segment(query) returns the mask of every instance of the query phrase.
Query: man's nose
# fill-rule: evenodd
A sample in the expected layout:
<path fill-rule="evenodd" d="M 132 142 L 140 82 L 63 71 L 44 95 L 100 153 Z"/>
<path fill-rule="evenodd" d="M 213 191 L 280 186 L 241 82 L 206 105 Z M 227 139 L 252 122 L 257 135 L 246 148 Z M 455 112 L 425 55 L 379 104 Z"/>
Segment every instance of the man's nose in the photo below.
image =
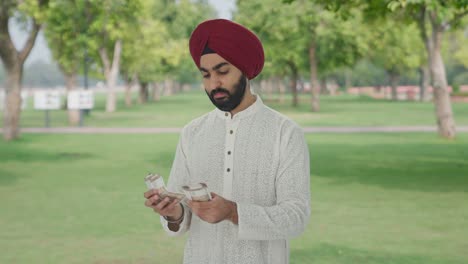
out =
<path fill-rule="evenodd" d="M 209 89 L 211 90 L 221 87 L 221 83 L 220 80 L 217 76 L 213 76 L 210 78 L 209 85 Z"/>

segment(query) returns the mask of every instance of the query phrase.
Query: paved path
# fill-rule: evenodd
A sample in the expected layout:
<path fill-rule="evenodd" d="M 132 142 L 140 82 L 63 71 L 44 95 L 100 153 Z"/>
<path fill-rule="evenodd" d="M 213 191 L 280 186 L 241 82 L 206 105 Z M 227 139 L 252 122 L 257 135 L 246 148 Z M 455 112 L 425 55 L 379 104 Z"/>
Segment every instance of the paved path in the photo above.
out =
<path fill-rule="evenodd" d="M 119 127 L 113 128 L 85 127 L 60 127 L 56 128 L 22 128 L 21 133 L 45 133 L 68 134 L 146 134 L 169 133 L 179 133 L 182 128 L 123 128 Z M 344 127 L 304 127 L 305 133 L 367 133 L 371 132 L 386 133 L 413 132 L 436 132 L 437 128 L 434 126 L 365 126 L 361 127 L 349 126 Z M 468 132 L 468 126 L 457 126 L 457 132 Z M 0 133 L 4 132 L 0 127 Z"/>

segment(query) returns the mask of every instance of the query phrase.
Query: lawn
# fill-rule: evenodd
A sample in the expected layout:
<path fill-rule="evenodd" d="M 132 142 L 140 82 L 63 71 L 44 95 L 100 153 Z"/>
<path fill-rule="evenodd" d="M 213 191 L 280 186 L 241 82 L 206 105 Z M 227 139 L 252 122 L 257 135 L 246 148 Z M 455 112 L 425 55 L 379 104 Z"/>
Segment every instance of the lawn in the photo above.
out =
<path fill-rule="evenodd" d="M 306 94 L 300 96 L 300 103 L 298 107 L 292 107 L 290 95 L 286 96 L 284 103 L 278 103 L 278 96 L 271 98 L 264 96 L 266 104 L 290 117 L 302 126 L 372 126 L 427 125 L 435 126 L 434 105 L 430 102 L 407 102 L 401 101 L 397 102 L 371 99 L 373 98 L 346 95 L 321 97 L 321 111 L 317 113 L 310 112 L 310 95 Z M 114 113 L 108 113 L 104 112 L 105 100 L 104 94 L 96 94 L 96 105 L 90 115 L 85 117 L 84 126 L 105 127 L 181 127 L 191 120 L 213 109 L 213 106 L 203 91 L 192 91 L 171 96 L 163 96 L 160 102 L 152 102 L 145 105 L 135 105 L 130 108 L 125 107 L 123 94 L 118 94 L 118 110 Z M 29 107 L 21 113 L 21 127 L 43 127 L 45 115 L 43 111 L 37 111 L 32 108 L 32 98 L 29 99 Z M 468 125 L 468 103 L 453 103 L 453 109 L 457 125 Z M 50 111 L 51 127 L 60 127 L 67 126 L 67 115 L 65 110 Z"/>
<path fill-rule="evenodd" d="M 145 186 L 142 179 L 148 171 L 156 171 L 167 177 L 179 135 L 173 134 L 147 135 L 39 135 L 24 134 L 18 142 L 0 142 L 0 263 L 181 263 L 184 238 L 170 238 L 164 234 L 154 213 L 143 205 Z M 468 206 L 468 134 L 460 134 L 455 141 L 442 140 L 432 133 L 408 133 L 400 134 L 307 134 L 311 157 L 312 218 L 304 234 L 292 240 L 291 251 L 291 263 L 356 263 L 395 264 L 399 263 L 456 264 L 468 263 Z M 158 104 L 142 107 L 156 109 Z"/>

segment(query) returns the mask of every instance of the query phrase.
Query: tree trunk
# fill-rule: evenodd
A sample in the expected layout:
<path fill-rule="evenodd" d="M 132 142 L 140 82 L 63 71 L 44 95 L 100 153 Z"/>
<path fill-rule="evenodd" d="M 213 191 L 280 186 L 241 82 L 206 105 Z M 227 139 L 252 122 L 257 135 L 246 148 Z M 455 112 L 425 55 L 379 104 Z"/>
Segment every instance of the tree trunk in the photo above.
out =
<path fill-rule="evenodd" d="M 434 43 L 434 48 L 433 52 L 431 56 L 432 60 L 431 65 L 431 71 L 433 78 L 434 99 L 437 122 L 439 135 L 445 138 L 452 139 L 456 136 L 455 126 L 455 122 L 453 117 L 452 108 L 450 97 L 447 87 L 447 85 L 445 69 L 440 49 L 440 45 L 442 34 L 442 32 L 435 32 L 434 41 L 437 43 Z"/>
<path fill-rule="evenodd" d="M 420 66 L 419 71 L 420 76 L 419 87 L 420 88 L 419 93 L 420 101 L 425 101 L 426 93 L 430 83 L 430 73 L 429 68 L 427 64 L 424 64 Z"/>
<path fill-rule="evenodd" d="M 317 72 L 317 68 L 316 47 L 315 42 L 313 39 L 309 47 L 309 54 L 310 72 L 311 80 L 310 78 L 311 86 L 311 109 L 313 112 L 317 112 L 320 110 L 320 106 L 319 97 L 320 89 Z"/>
<path fill-rule="evenodd" d="M 132 94 L 132 88 L 134 85 L 135 81 L 137 78 L 137 74 L 133 74 L 133 76 L 132 77 L 126 76 L 125 78 L 126 82 L 125 91 L 125 103 L 126 107 L 130 107 L 133 105 Z"/>
<path fill-rule="evenodd" d="M 140 104 L 144 104 L 148 102 L 149 95 L 148 86 L 148 82 L 141 82 L 139 86 L 140 86 L 139 93 L 139 102 Z"/>
<path fill-rule="evenodd" d="M 286 89 L 283 78 L 279 79 L 279 84 L 278 82 L 279 90 L 279 103 L 282 104 L 284 103 L 285 99 L 285 93 Z"/>
<path fill-rule="evenodd" d="M 121 40 L 117 40 L 114 46 L 114 51 L 112 64 L 107 55 L 107 50 L 103 47 L 100 48 L 99 51 L 100 56 L 103 62 L 105 75 L 106 79 L 106 84 L 108 91 L 107 95 L 106 108 L 106 112 L 116 112 L 116 95 L 115 88 L 119 71 L 120 59 L 122 48 Z"/>
<path fill-rule="evenodd" d="M 154 102 L 156 102 L 160 101 L 160 84 L 157 82 L 153 82 L 152 87 L 153 85 L 153 90 L 152 97 Z"/>
<path fill-rule="evenodd" d="M 441 52 L 441 45 L 444 28 L 437 21 L 435 14 L 431 14 L 432 36 L 430 39 L 432 42 L 432 52 L 429 57 L 431 58 L 430 69 L 432 77 L 432 84 L 434 91 L 434 99 L 437 122 L 439 135 L 445 138 L 450 139 L 455 138 L 456 132 L 455 122 L 453 116 L 452 107 L 449 93 L 447 88 L 447 84 L 445 68 Z"/>
<path fill-rule="evenodd" d="M 7 74 L 6 78 L 5 97 L 3 116 L 3 136 L 6 141 L 10 141 L 19 137 L 19 125 L 21 110 L 21 86 L 24 63 L 34 45 L 38 33 L 40 29 L 40 25 L 33 18 L 32 25 L 32 29 L 29 33 L 28 37 L 22 49 L 18 51 L 15 46 L 10 36 L 8 22 L 13 10 L 9 10 L 13 5 L 6 3 L 2 5 L 0 12 L 0 58 L 2 61 Z"/>
<path fill-rule="evenodd" d="M 127 107 L 131 107 L 133 104 L 132 100 L 132 96 L 131 89 L 133 85 L 133 82 L 131 80 L 127 80 L 126 82 L 125 91 L 125 106 Z"/>
<path fill-rule="evenodd" d="M 291 71 L 290 83 L 290 87 L 292 94 L 293 98 L 292 99 L 292 105 L 293 107 L 297 107 L 298 103 L 297 83 L 298 75 L 298 70 L 294 62 L 289 62 L 289 64 Z"/>
<path fill-rule="evenodd" d="M 177 81 L 175 81 L 174 84 L 174 89 L 176 94 L 180 93 L 182 85 L 181 87 L 181 84 Z"/>
<path fill-rule="evenodd" d="M 273 87 L 275 83 L 275 80 L 271 77 L 269 78 L 268 79 L 266 87 L 267 91 L 266 90 L 267 96 L 265 97 L 269 100 L 272 100 L 273 98 L 273 89 L 274 89 Z"/>
<path fill-rule="evenodd" d="M 263 78 L 260 82 L 260 94 L 264 95 L 266 93 L 267 87 L 267 81 L 264 79 Z"/>
<path fill-rule="evenodd" d="M 68 96 L 68 93 L 76 89 L 76 83 L 77 77 L 76 73 L 64 73 L 67 94 Z M 78 126 L 80 121 L 80 110 L 78 109 L 68 109 L 68 122 L 69 126 Z"/>
<path fill-rule="evenodd" d="M 327 82 L 326 78 L 320 78 L 320 94 L 329 94 L 329 90 L 327 88 Z"/>
<path fill-rule="evenodd" d="M 436 117 L 439 135 L 445 138 L 450 139 L 454 139 L 456 134 L 455 127 L 455 122 L 453 116 L 450 98 L 447 88 L 447 83 L 445 69 L 441 53 L 441 41 L 445 28 L 439 20 L 436 13 L 433 11 L 428 11 L 425 6 L 423 6 L 418 20 L 418 24 L 421 37 L 425 45 L 427 52 L 432 83 Z M 431 31 L 432 33 L 430 37 L 428 32 L 426 29 L 426 21 L 427 17 L 431 23 Z"/>
<path fill-rule="evenodd" d="M 349 87 L 350 89 L 352 85 L 352 71 L 350 69 L 346 69 L 345 72 L 345 91 L 348 91 Z"/>
<path fill-rule="evenodd" d="M 3 125 L 4 135 L 4 139 L 8 141 L 19 138 L 19 123 L 20 119 L 22 98 L 21 97 L 22 66 L 17 64 L 12 67 L 6 69 L 7 73 L 6 80 L 6 85 L 4 109 L 4 118 Z"/>
<path fill-rule="evenodd" d="M 393 101 L 397 101 L 398 99 L 398 93 L 397 89 L 398 89 L 399 76 L 397 73 L 393 71 L 389 71 L 389 83 L 390 81 L 392 99 Z"/>
<path fill-rule="evenodd" d="M 171 96 L 173 93 L 173 81 L 171 79 L 167 78 L 164 82 L 164 95 L 169 96 Z"/>

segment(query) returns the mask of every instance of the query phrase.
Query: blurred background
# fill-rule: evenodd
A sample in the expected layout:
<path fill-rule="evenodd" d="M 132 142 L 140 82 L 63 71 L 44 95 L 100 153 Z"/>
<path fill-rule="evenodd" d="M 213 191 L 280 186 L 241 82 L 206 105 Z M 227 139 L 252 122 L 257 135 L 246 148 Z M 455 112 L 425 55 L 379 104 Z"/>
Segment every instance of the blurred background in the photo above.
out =
<path fill-rule="evenodd" d="M 155 214 L 143 206 L 144 176 L 149 172 L 161 173 L 167 180 L 181 128 L 191 120 L 213 109 L 201 85 L 201 76 L 190 56 L 187 42 L 195 26 L 206 19 L 225 18 L 243 24 L 256 33 L 264 45 L 266 62 L 263 72 L 251 82 L 251 88 L 269 106 L 291 118 L 305 129 L 311 160 L 312 218 L 305 233 L 291 240 L 291 263 L 468 263 L 468 134 L 468 0 L 391 0 L 377 1 L 355 0 L 197 0 L 2 0 L 0 4 L 0 100 L 2 140 L 0 146 L 0 263 L 181 263 L 185 237 L 171 238 L 165 235 Z"/>

